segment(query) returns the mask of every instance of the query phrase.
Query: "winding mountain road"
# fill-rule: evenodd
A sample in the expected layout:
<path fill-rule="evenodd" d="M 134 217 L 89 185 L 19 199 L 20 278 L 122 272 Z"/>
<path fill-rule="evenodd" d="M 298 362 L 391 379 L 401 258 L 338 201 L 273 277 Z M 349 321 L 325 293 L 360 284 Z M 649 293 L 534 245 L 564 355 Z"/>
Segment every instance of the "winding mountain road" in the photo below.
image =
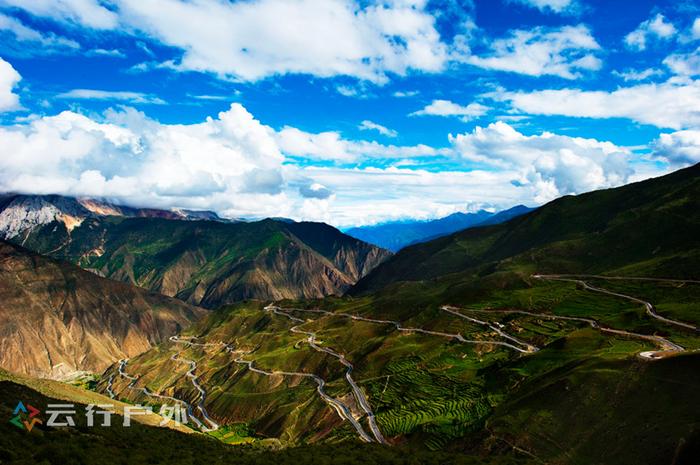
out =
<path fill-rule="evenodd" d="M 197 363 L 192 360 L 179 358 L 177 354 L 173 354 L 170 360 L 181 363 L 186 363 L 190 365 L 190 368 L 186 374 L 187 377 L 189 377 L 192 384 L 199 393 L 200 397 L 197 407 L 205 421 L 211 426 L 203 429 L 205 432 L 209 432 L 218 430 L 220 426 L 209 416 L 204 405 L 206 398 L 206 392 L 199 382 L 199 377 L 194 373 L 197 368 Z"/>
<path fill-rule="evenodd" d="M 117 396 L 116 395 L 113 390 L 113 384 L 115 376 L 114 372 L 109 376 L 108 381 L 108 383 L 106 387 L 106 391 L 109 397 L 113 399 Z"/>
<path fill-rule="evenodd" d="M 644 306 L 647 314 L 652 317 L 665 323 L 674 325 L 697 332 L 700 330 L 697 326 L 691 324 L 668 318 L 662 316 L 657 313 L 653 304 L 642 299 L 632 296 L 607 290 L 602 288 L 598 288 L 591 285 L 579 278 L 607 279 L 616 280 L 635 280 L 667 282 L 700 283 L 699 281 L 689 280 L 677 280 L 662 278 L 641 278 L 631 277 L 633 278 L 615 276 L 610 277 L 595 275 L 548 275 L 536 274 L 531 277 L 537 279 L 568 282 L 572 282 L 582 286 L 584 289 L 625 299 L 638 303 Z"/>
<path fill-rule="evenodd" d="M 588 324 L 593 328 L 602 332 L 619 335 L 647 340 L 656 344 L 663 350 L 659 351 L 646 351 L 638 353 L 642 358 L 651 359 L 657 359 L 662 358 L 670 353 L 681 352 L 685 350 L 683 347 L 668 340 L 660 336 L 651 335 L 647 335 L 605 327 L 595 320 L 590 318 L 563 316 L 519 310 L 478 310 L 470 309 L 469 312 L 497 314 L 519 314 L 554 320 L 562 320 L 583 322 Z"/>
<path fill-rule="evenodd" d="M 493 324 L 467 316 L 459 312 L 457 307 L 446 306 L 441 306 L 441 310 L 480 325 L 488 327 L 502 337 L 522 346 L 525 347 L 526 351 L 531 353 L 540 350 L 537 347 L 529 343 L 518 339 L 502 330 L 498 323 Z"/>
<path fill-rule="evenodd" d="M 299 334 L 307 335 L 307 341 L 314 350 L 325 353 L 338 359 L 346 368 L 345 378 L 350 386 L 358 403 L 367 416 L 369 425 L 376 442 L 383 444 L 388 444 L 381 432 L 376 422 L 375 416 L 367 399 L 364 393 L 352 377 L 352 372 L 354 368 L 353 364 L 348 361 L 344 355 L 337 352 L 330 348 L 318 345 L 316 341 L 316 333 L 302 330 L 295 326 L 289 331 Z M 306 321 L 288 314 L 279 307 L 273 306 L 268 306 L 264 309 L 285 317 L 295 322 L 302 324 L 306 323 Z"/>
<path fill-rule="evenodd" d="M 305 309 L 291 308 L 283 309 L 279 307 L 275 307 L 283 312 L 280 314 L 288 315 L 283 311 L 293 311 L 315 313 L 348 318 L 358 321 L 362 321 L 371 323 L 391 325 L 395 327 L 398 331 L 406 333 L 418 333 L 432 335 L 457 340 L 463 343 L 474 344 L 496 345 L 503 346 L 522 353 L 531 353 L 531 351 L 514 345 L 507 342 L 500 341 L 480 340 L 473 340 L 465 339 L 460 333 L 450 333 L 435 331 L 412 327 L 405 327 L 398 321 L 367 318 L 355 315 L 343 313 L 337 313 L 329 311 L 317 309 Z M 305 321 L 297 318 L 298 321 Z"/>
<path fill-rule="evenodd" d="M 238 357 L 233 360 L 237 363 L 246 365 L 250 371 L 266 376 L 280 375 L 285 376 L 298 376 L 312 379 L 317 385 L 317 392 L 322 399 L 337 412 L 341 419 L 346 420 L 354 427 L 363 442 L 373 442 L 372 439 L 366 432 L 358 421 L 354 417 L 348 406 L 327 394 L 324 389 L 326 382 L 324 379 L 314 374 L 300 372 L 272 371 L 268 372 L 260 369 L 253 366 L 254 361 L 246 360 Z"/>
<path fill-rule="evenodd" d="M 206 426 L 194 415 L 192 405 L 187 402 L 187 401 L 169 396 L 165 396 L 151 392 L 151 391 L 144 387 L 140 388 L 135 387 L 135 383 L 139 380 L 139 377 L 135 377 L 125 372 L 125 368 L 128 361 L 126 358 L 119 361 L 118 371 L 120 376 L 131 381 L 127 386 L 127 388 L 133 390 L 141 392 L 145 395 L 153 398 L 169 400 L 180 403 L 186 407 L 189 418 L 202 430 L 206 430 Z"/>

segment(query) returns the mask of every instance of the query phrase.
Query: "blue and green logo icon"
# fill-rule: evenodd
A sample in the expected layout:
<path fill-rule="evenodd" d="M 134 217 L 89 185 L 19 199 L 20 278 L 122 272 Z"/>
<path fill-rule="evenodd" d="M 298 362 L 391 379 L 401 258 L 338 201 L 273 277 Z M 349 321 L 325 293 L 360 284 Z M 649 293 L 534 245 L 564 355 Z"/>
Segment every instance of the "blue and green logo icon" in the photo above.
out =
<path fill-rule="evenodd" d="M 37 417 L 41 412 L 37 409 L 29 404 L 25 405 L 21 400 L 17 405 L 13 412 L 13 416 L 10 420 L 11 423 L 21 429 L 31 432 L 36 424 L 43 424 L 42 420 Z"/>

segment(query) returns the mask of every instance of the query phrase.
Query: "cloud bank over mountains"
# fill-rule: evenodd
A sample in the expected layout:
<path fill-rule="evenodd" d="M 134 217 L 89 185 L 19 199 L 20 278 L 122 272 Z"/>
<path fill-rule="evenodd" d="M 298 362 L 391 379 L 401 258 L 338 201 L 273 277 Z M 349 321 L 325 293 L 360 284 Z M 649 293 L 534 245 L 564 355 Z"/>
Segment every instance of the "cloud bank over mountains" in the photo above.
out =
<path fill-rule="evenodd" d="M 280 216 L 350 226 L 406 218 L 429 218 L 481 207 L 505 208 L 521 203 L 536 205 L 560 196 L 620 185 L 700 161 L 700 18 L 667 4 L 623 18 L 624 26 L 605 29 L 597 19 L 609 5 L 591 0 L 499 0 L 492 2 L 444 0 L 287 0 L 34 1 L 0 0 L 0 38 L 7 45 L 0 58 L 0 190 L 105 197 L 132 205 L 216 210 L 221 215 L 236 217 Z M 56 66 L 57 57 L 71 66 Z"/>

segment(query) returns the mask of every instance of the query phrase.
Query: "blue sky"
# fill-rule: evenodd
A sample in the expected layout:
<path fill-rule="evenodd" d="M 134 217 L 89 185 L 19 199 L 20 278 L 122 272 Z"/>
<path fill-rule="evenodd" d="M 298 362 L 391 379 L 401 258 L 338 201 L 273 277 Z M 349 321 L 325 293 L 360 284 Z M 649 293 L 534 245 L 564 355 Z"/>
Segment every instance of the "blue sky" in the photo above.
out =
<path fill-rule="evenodd" d="M 535 206 L 560 196 L 616 186 L 700 162 L 700 7 L 694 2 L 559 0 L 309 0 L 191 1 L 0 0 L 0 190 L 104 197 L 133 205 L 213 209 L 225 216 L 248 217 L 279 216 L 322 221 L 343 227 L 407 218 L 428 218 L 481 208 L 506 208 L 519 203 Z"/>

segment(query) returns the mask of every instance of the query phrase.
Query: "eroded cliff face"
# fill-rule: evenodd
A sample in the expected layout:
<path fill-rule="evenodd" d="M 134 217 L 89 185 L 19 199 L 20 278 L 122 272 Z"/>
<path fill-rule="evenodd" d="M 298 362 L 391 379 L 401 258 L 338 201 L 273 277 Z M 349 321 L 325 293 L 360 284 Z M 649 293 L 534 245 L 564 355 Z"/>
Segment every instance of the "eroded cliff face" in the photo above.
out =
<path fill-rule="evenodd" d="M 64 378 L 81 371 L 100 372 L 119 359 L 136 355 L 175 334 L 206 313 L 202 309 L 125 284 L 104 279 L 70 264 L 40 256 L 14 245 L 0 241 L 0 367 L 15 372 L 37 377 Z"/>

